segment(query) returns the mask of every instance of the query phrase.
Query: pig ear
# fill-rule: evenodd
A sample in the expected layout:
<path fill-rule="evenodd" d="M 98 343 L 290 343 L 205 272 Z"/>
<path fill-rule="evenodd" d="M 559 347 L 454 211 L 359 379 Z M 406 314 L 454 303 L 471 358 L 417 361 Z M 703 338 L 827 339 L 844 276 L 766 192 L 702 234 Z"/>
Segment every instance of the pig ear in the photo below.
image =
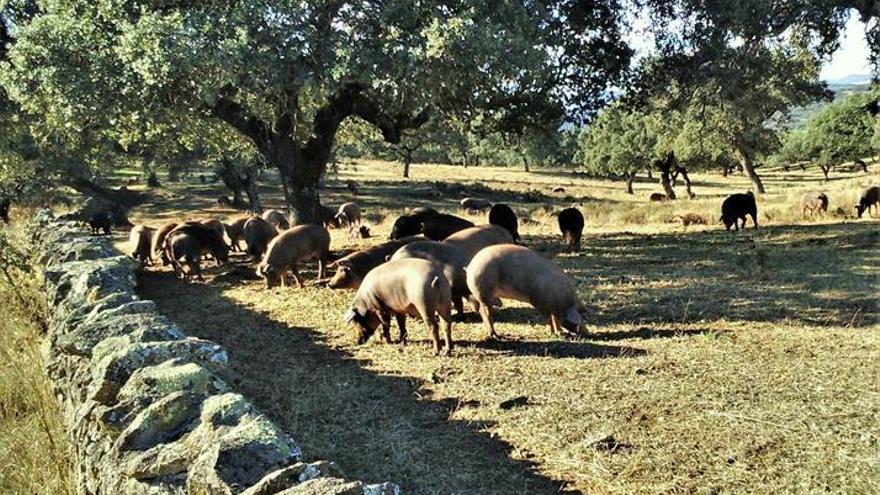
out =
<path fill-rule="evenodd" d="M 393 255 L 387 255 L 386 254 L 385 259 L 386 262 L 391 260 L 392 256 Z"/>

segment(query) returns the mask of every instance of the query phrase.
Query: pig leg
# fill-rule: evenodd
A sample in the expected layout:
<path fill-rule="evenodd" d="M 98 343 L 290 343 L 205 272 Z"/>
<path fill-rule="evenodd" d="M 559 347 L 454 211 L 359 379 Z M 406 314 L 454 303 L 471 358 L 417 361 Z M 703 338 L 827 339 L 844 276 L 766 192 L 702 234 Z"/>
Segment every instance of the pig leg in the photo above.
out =
<path fill-rule="evenodd" d="M 399 329 L 399 341 L 401 345 L 406 345 L 407 341 L 406 339 L 407 335 L 406 330 L 406 320 L 407 316 L 404 314 L 395 314 L 395 318 Z"/>
<path fill-rule="evenodd" d="M 494 324 L 493 317 L 490 305 L 481 302 L 479 310 L 484 326 L 487 332 L 487 340 L 491 340 L 498 339 L 499 337 L 494 328 Z"/>
<path fill-rule="evenodd" d="M 445 356 L 451 356 L 453 346 L 452 335 L 452 328 L 451 311 L 447 309 L 446 311 L 441 312 L 440 316 L 444 323 L 444 334 L 446 347 Z"/>
<path fill-rule="evenodd" d="M 318 278 L 319 280 L 324 278 L 325 276 L 325 261 L 327 257 L 326 254 L 321 254 L 318 259 Z"/>
<path fill-rule="evenodd" d="M 440 346 L 439 327 L 436 316 L 432 315 L 430 317 L 425 319 L 427 325 L 431 335 L 434 346 L 434 356 L 439 355 L 441 347 Z"/>
<path fill-rule="evenodd" d="M 561 335 L 563 334 L 559 320 L 559 318 L 554 314 L 550 314 L 550 326 L 551 332 L 557 335 Z"/>
<path fill-rule="evenodd" d="M 381 311 L 379 315 L 380 322 L 382 326 L 382 341 L 387 344 L 391 344 L 390 329 L 390 314 L 386 311 Z"/>
<path fill-rule="evenodd" d="M 299 288 L 303 288 L 305 286 L 304 285 L 298 272 L 298 268 L 295 264 L 289 268 L 291 272 L 293 277 L 297 284 Z"/>

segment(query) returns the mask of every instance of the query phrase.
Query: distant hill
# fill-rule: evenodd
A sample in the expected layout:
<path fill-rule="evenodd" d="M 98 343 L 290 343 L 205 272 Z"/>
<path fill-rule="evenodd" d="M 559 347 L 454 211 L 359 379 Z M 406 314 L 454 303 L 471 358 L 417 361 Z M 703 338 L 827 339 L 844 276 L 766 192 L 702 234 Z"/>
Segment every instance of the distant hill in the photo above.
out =
<path fill-rule="evenodd" d="M 862 84 L 866 85 L 870 83 L 872 77 L 868 74 L 851 74 L 839 79 L 830 80 L 826 81 L 829 86 L 844 86 L 857 84 L 861 85 Z"/>
<path fill-rule="evenodd" d="M 871 75 L 858 75 L 854 74 L 843 78 L 830 81 L 826 81 L 830 90 L 835 93 L 835 99 L 850 93 L 856 93 L 868 91 Z M 802 127 L 808 119 L 826 105 L 829 103 L 822 101 L 799 107 L 793 108 L 789 119 L 781 127 L 792 129 Z"/>

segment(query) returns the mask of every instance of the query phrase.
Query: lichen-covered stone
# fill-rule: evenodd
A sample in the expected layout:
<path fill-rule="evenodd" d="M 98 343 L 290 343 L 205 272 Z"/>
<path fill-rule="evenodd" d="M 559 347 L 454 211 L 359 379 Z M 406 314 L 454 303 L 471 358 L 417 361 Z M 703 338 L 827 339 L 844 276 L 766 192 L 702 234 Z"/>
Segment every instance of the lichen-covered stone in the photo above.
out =
<path fill-rule="evenodd" d="M 125 256 L 116 256 L 106 236 L 91 236 L 80 223 L 53 221 L 51 214 L 43 210 L 36 215 L 30 232 L 44 264 L 45 291 L 50 310 L 45 351 L 46 367 L 62 409 L 65 426 L 70 436 L 74 482 L 79 493 L 86 495 L 170 495 L 227 494 L 268 495 L 298 489 L 295 493 L 397 495 L 395 484 L 372 485 L 344 480 L 335 465 L 324 461 L 301 463 L 301 451 L 291 437 L 262 415 L 243 396 L 234 393 L 215 373 L 227 365 L 227 352 L 213 342 L 187 337 L 175 324 L 157 312 L 154 302 L 141 300 L 135 292 L 137 264 Z"/>

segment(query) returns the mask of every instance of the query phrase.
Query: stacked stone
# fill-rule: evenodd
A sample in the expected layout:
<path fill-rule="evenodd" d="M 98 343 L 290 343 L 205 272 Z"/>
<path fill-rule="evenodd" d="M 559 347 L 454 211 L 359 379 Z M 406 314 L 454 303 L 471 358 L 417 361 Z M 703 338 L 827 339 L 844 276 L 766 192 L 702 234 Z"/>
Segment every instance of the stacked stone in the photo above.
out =
<path fill-rule="evenodd" d="M 371 484 L 344 479 L 336 465 L 328 461 L 301 462 L 302 454 L 295 441 L 219 378 L 216 372 L 227 365 L 227 353 L 213 342 L 186 336 L 172 321 L 158 313 L 154 302 L 140 299 L 135 292 L 137 262 L 115 254 L 106 237 L 89 235 L 79 223 L 56 221 L 48 211 L 40 211 L 33 220 L 32 237 L 44 270 L 44 283 L 49 305 L 46 363 L 70 438 L 76 484 L 81 494 L 97 495 L 148 494 L 343 495 L 397 495 L 400 489 L 392 483 Z"/>

